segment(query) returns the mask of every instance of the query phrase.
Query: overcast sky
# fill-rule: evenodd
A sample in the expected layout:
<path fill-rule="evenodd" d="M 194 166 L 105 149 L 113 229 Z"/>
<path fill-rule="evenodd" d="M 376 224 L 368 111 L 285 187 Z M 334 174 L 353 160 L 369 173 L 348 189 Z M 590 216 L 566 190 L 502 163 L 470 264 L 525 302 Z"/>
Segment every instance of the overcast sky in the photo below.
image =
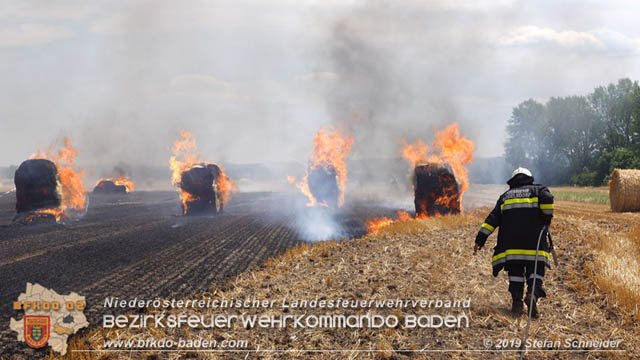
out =
<path fill-rule="evenodd" d="M 346 124 L 356 139 L 352 157 L 390 157 L 399 155 L 401 137 L 430 141 L 434 130 L 457 120 L 465 135 L 477 141 L 476 156 L 502 156 L 506 123 L 514 106 L 530 97 L 543 101 L 553 96 L 584 94 L 623 77 L 640 80 L 640 1 L 511 1 L 507 0 L 401 1 L 293 0 L 271 1 L 0 1 L 0 165 L 17 164 L 59 136 L 69 136 L 79 149 L 82 164 L 139 163 L 166 166 L 170 146 L 181 129 L 193 132 L 207 161 L 250 162 L 303 160 L 308 157 L 314 133 L 324 124 Z"/>

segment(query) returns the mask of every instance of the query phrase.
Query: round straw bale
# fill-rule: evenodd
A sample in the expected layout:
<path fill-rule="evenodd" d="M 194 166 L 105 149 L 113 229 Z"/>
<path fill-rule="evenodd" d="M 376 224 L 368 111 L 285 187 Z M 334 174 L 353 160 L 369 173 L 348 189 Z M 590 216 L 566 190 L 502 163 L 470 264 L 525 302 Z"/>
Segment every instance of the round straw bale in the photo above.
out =
<path fill-rule="evenodd" d="M 413 182 L 414 184 L 414 203 L 417 215 L 425 215 L 430 216 L 452 214 L 456 214 L 460 213 L 460 199 L 459 186 L 449 164 L 429 163 L 427 164 L 417 165 L 414 170 Z"/>
<path fill-rule="evenodd" d="M 183 191 L 191 195 L 191 199 L 183 203 L 183 214 L 190 215 L 208 212 L 209 211 L 218 212 L 222 211 L 223 206 L 217 183 L 221 172 L 220 168 L 217 165 L 204 163 L 195 165 L 181 174 L 181 179 L 180 186 Z"/>
<path fill-rule="evenodd" d="M 640 210 L 640 170 L 629 169 L 629 170 L 616 169 L 612 172 L 609 184 L 609 193 L 611 208 L 613 212 L 635 211 Z"/>
<path fill-rule="evenodd" d="M 45 208 L 52 208 L 60 206 L 62 197 L 61 186 L 57 169 L 54 163 L 45 159 L 30 159 L 23 162 L 15 172 L 14 181 L 16 189 L 16 209 L 18 213 Z"/>
<path fill-rule="evenodd" d="M 102 179 L 98 183 L 94 188 L 93 192 L 97 194 L 127 194 L 127 187 L 124 185 L 116 185 L 115 181 Z"/>
<path fill-rule="evenodd" d="M 340 190 L 338 186 L 338 181 L 337 174 L 333 166 L 330 165 L 326 167 L 321 166 L 315 169 L 309 169 L 308 184 L 310 191 L 319 203 L 326 203 L 329 207 L 334 208 L 338 206 L 340 194 Z"/>

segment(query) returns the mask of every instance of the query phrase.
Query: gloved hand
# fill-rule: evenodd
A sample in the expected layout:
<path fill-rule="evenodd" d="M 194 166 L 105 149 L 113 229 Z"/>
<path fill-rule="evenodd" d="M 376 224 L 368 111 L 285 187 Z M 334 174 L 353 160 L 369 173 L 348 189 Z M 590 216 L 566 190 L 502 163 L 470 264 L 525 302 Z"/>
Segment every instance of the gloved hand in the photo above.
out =
<path fill-rule="evenodd" d="M 474 251 L 473 255 L 476 255 L 477 251 L 482 249 L 482 248 L 479 244 L 475 243 L 477 244 L 474 244 Z"/>
<path fill-rule="evenodd" d="M 477 236 L 476 236 L 474 248 L 474 256 L 477 252 L 477 251 L 482 249 L 487 239 L 487 236 L 481 232 L 479 232 Z"/>

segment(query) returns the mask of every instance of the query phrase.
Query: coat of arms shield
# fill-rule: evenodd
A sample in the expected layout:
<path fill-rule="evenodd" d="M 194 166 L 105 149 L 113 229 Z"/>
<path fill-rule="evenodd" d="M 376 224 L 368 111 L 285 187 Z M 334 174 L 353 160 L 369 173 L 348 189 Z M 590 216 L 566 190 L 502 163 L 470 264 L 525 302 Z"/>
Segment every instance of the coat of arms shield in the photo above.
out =
<path fill-rule="evenodd" d="M 24 335 L 25 341 L 31 348 L 40 348 L 46 345 L 50 337 L 50 316 L 34 315 L 24 315 Z"/>

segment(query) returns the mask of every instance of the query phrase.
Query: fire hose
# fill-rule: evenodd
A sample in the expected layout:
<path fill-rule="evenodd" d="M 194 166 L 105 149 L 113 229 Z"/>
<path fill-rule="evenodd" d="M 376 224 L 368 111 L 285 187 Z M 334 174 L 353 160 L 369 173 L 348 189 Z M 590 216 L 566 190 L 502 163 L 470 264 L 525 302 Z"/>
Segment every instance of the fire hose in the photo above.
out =
<path fill-rule="evenodd" d="M 552 240 L 548 230 L 548 226 L 544 225 L 540 232 L 537 243 L 534 264 L 533 276 L 533 280 L 530 288 L 531 294 L 530 298 L 530 302 L 528 305 L 528 319 L 524 338 L 521 347 L 520 360 L 524 359 L 524 354 L 526 350 L 526 342 L 528 338 L 533 308 L 534 301 L 536 301 L 535 296 L 535 285 L 537 277 L 537 271 L 539 250 L 540 244 L 543 234 L 548 236 L 551 243 L 550 244 L 556 265 L 557 265 L 557 261 L 553 247 Z"/>
<path fill-rule="evenodd" d="M 558 260 L 553 243 L 552 236 L 551 238 L 551 233 L 550 233 L 547 228 L 547 234 L 549 242 L 551 253 L 553 257 L 554 263 L 554 264 L 557 268 L 558 264 Z"/>

